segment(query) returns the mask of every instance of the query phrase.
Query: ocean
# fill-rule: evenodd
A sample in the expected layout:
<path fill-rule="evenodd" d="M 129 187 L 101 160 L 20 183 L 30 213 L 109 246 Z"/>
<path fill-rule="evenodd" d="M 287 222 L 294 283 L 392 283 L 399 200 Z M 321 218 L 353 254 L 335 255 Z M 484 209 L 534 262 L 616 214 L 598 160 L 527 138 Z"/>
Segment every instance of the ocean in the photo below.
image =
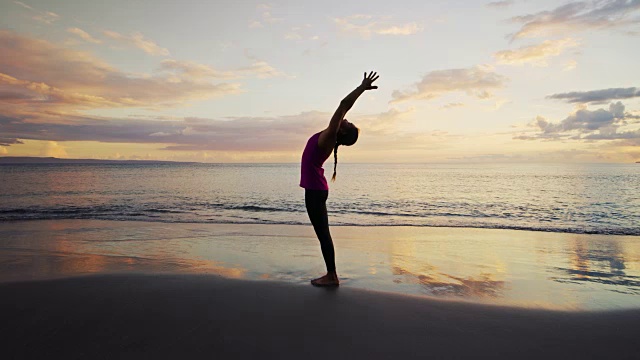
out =
<path fill-rule="evenodd" d="M 453 227 L 507 229 L 589 234 L 640 235 L 640 164 L 359 164 L 339 163 L 336 183 L 330 183 L 328 206 L 331 226 L 378 226 Z M 299 187 L 299 164 L 32 164 L 0 166 L 0 221 L 35 219 L 91 219 L 181 223 L 275 224 L 309 224 L 304 205 L 304 190 Z M 325 164 L 327 178 L 332 174 L 333 165 L 330 161 Z"/>

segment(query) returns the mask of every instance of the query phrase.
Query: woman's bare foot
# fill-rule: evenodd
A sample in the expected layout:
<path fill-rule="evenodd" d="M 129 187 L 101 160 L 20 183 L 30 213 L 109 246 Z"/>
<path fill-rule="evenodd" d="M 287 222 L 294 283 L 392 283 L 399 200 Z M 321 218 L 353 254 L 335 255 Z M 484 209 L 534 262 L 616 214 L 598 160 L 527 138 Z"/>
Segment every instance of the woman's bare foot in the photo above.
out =
<path fill-rule="evenodd" d="M 326 273 L 328 274 L 324 276 L 316 279 L 311 280 L 311 284 L 315 286 L 322 287 L 340 286 L 339 285 L 339 281 L 338 277 L 336 273 Z"/>

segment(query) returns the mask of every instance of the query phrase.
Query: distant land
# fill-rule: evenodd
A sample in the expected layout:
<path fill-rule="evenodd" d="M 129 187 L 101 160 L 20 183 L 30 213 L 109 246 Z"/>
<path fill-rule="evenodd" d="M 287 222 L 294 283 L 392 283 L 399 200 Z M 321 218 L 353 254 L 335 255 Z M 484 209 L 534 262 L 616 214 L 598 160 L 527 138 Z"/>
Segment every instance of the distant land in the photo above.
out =
<path fill-rule="evenodd" d="M 0 165 L 3 164 L 193 164 L 197 162 L 160 161 L 152 160 L 112 160 L 90 159 L 64 159 L 52 157 L 0 157 Z"/>

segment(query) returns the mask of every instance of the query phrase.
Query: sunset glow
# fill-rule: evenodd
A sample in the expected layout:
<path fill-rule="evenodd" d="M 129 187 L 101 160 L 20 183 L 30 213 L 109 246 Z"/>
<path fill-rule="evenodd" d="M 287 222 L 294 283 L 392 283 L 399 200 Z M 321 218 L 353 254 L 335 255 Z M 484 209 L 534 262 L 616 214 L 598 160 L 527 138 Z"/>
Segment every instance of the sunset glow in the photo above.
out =
<path fill-rule="evenodd" d="M 63 158 L 142 159 L 212 162 L 298 162 L 308 136 L 324 128 L 341 99 L 360 83 L 364 71 L 373 70 L 379 72 L 378 89 L 362 96 L 346 117 L 362 129 L 358 145 L 341 153 L 343 162 L 640 162 L 640 89 L 637 72 L 640 1 L 418 1 L 351 3 L 336 1 L 234 1 L 157 3 L 153 1 L 65 2 L 4 0 L 0 6 L 0 156 L 51 156 Z"/>

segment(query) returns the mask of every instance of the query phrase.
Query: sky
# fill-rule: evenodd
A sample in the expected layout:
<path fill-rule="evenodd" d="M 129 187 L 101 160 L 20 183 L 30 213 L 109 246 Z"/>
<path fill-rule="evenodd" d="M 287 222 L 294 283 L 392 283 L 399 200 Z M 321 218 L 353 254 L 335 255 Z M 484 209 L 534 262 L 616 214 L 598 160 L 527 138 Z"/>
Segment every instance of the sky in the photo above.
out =
<path fill-rule="evenodd" d="M 0 0 L 0 156 L 51 156 L 63 158 L 138 159 L 214 162 L 298 162 L 308 137 L 326 127 L 340 100 L 361 83 L 364 71 L 377 71 L 379 89 L 365 92 L 345 117 L 362 129 L 357 144 L 340 152 L 341 162 L 407 163 L 493 162 L 587 162 L 624 163 L 640 161 L 640 0 L 552 1 L 515 0 L 497 1 L 332 1 L 162 1 Z"/>

